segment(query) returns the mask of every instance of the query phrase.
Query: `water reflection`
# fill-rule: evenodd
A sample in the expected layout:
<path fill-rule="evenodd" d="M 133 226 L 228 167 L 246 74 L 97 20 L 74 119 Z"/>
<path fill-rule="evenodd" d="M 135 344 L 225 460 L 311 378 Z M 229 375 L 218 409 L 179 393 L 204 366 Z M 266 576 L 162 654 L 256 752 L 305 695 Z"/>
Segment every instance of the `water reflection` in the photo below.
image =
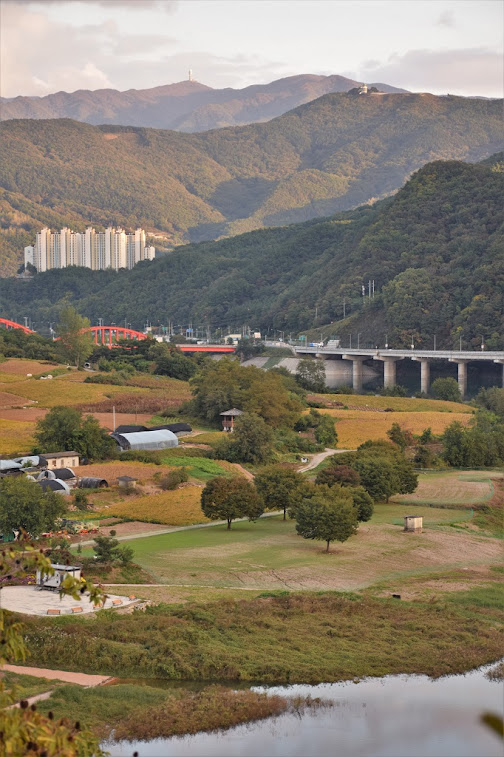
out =
<path fill-rule="evenodd" d="M 253 687 L 273 694 L 310 696 L 332 701 L 334 706 L 314 711 L 300 717 L 294 714 L 287 714 L 255 723 L 236 727 L 221 733 L 206 733 L 153 741 L 104 745 L 114 757 L 130 757 L 136 750 L 140 757 L 305 757 L 502 757 L 502 745 L 494 734 L 480 724 L 479 715 L 487 710 L 502 714 L 502 682 L 488 681 L 484 674 L 492 665 L 462 676 L 453 676 L 434 681 L 424 676 L 393 676 L 354 683 L 322 684 L 317 686 Z"/>

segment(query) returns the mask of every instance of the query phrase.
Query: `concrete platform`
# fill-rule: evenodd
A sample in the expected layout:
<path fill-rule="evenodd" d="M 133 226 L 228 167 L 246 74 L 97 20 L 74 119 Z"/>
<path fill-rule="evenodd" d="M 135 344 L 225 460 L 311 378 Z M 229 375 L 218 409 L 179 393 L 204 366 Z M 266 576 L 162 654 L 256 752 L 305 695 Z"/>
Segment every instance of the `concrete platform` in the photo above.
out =
<path fill-rule="evenodd" d="M 125 596 L 108 595 L 103 608 L 96 608 L 90 601 L 88 595 L 83 595 L 78 601 L 69 596 L 60 597 L 58 593 L 46 590 L 40 590 L 33 586 L 4 586 L 0 592 L 0 608 L 23 614 L 39 616 L 56 617 L 63 615 L 73 615 L 77 616 L 94 612 L 98 609 L 108 609 L 113 608 L 118 609 L 131 606 L 139 602 L 137 598 L 131 599 Z"/>

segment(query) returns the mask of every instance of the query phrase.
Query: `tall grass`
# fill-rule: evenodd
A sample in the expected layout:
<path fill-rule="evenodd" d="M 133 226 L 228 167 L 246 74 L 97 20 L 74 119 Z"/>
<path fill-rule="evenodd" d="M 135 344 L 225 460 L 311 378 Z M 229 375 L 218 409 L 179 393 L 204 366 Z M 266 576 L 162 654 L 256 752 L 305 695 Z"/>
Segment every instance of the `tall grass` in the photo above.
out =
<path fill-rule="evenodd" d="M 435 676 L 461 672 L 498 659 L 502 654 L 502 607 L 498 605 L 494 588 L 474 588 L 464 596 L 459 592 L 451 601 L 411 602 L 332 592 L 293 594 L 235 601 L 231 599 L 204 604 L 193 603 L 182 606 L 159 605 L 125 616 L 104 612 L 96 618 L 27 619 L 26 638 L 33 658 L 40 665 L 137 677 L 216 681 L 298 682 L 315 683 L 398 673 L 422 673 Z"/>

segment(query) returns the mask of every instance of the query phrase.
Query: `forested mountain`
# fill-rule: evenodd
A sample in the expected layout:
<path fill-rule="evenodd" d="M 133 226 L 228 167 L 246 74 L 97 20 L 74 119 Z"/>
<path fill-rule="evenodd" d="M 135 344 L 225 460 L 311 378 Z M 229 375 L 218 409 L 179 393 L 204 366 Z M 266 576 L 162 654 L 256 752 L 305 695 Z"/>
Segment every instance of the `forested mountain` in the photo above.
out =
<path fill-rule="evenodd" d="M 0 315 L 20 320 L 27 315 L 41 326 L 55 320 L 64 298 L 94 322 L 103 317 L 106 323 L 130 322 L 140 328 L 146 322 L 184 324 L 230 328 L 244 324 L 265 330 L 271 327 L 293 333 L 332 323 L 330 331 L 341 336 L 350 330 L 363 332 L 362 342 L 383 338 L 386 331 L 393 346 L 408 345 L 413 337 L 417 346 L 431 347 L 434 333 L 439 347 L 457 346 L 461 335 L 465 346 L 479 347 L 482 336 L 488 349 L 504 349 L 504 157 L 502 153 L 478 165 L 448 160 L 432 162 L 420 169 L 394 197 L 322 220 L 256 231 L 220 241 L 190 245 L 128 271 L 93 272 L 76 268 L 38 274 L 29 283 L 9 278 L 0 281 Z M 363 297 L 360 290 L 370 279 L 375 281 L 375 300 Z M 344 302 L 347 319 L 342 321 Z"/>
<path fill-rule="evenodd" d="M 322 216 L 374 201 L 397 190 L 414 170 L 434 159 L 479 160 L 503 147 L 502 102 L 415 94 L 328 94 L 267 123 L 217 130 L 199 134 L 119 126 L 93 126 L 69 120 L 14 120 L 1 123 L 0 158 L 0 228 L 3 251 L 0 273 L 12 274 L 21 260 L 23 246 L 33 241 L 35 231 L 45 224 L 54 228 L 64 225 L 82 231 L 89 222 L 98 227 L 110 224 L 133 228 L 138 225 L 165 238 L 155 242 L 158 246 L 230 236 L 261 227 L 278 226 Z"/>
<path fill-rule="evenodd" d="M 346 92 L 362 83 L 342 76 L 298 75 L 280 79 L 264 85 L 255 85 L 240 89 L 214 89 L 195 81 L 185 81 L 143 90 L 118 91 L 113 89 L 91 90 L 79 90 L 71 93 L 60 92 L 41 97 L 30 97 L 0 98 L 0 120 L 25 118 L 34 119 L 69 118 L 96 125 L 107 124 L 140 126 L 192 132 L 265 121 L 272 119 L 300 105 L 332 92 Z M 382 83 L 371 84 L 384 93 L 398 93 L 407 91 Z"/>

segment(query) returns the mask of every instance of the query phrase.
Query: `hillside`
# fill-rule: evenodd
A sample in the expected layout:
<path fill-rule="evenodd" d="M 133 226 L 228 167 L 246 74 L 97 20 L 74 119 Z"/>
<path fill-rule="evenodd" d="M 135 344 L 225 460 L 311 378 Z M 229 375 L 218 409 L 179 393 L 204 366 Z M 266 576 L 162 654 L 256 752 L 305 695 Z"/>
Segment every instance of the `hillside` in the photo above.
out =
<path fill-rule="evenodd" d="M 0 229 L 3 251 L 0 274 L 11 275 L 21 261 L 23 246 L 34 239 L 34 233 L 43 223 L 56 228 L 64 224 L 81 231 L 89 222 L 99 227 L 110 223 L 130 228 L 140 225 L 163 238 L 156 240 L 157 247 L 228 236 L 267 226 L 279 226 L 345 210 L 391 194 L 401 186 L 409 175 L 427 162 L 436 159 L 479 160 L 502 148 L 504 141 L 501 102 L 414 94 L 357 96 L 344 93 L 326 95 L 269 122 L 190 135 L 170 131 L 118 126 L 93 126 L 69 120 L 12 120 L 1 124 L 0 159 Z"/>
<path fill-rule="evenodd" d="M 329 324 L 329 334 L 362 333 L 361 345 L 383 341 L 385 332 L 396 346 L 409 344 L 413 335 L 416 346 L 431 346 L 434 333 L 439 347 L 453 347 L 462 335 L 465 346 L 479 347 L 482 336 L 488 349 L 504 349 L 504 177 L 502 155 L 478 165 L 452 161 L 436 161 L 420 169 L 394 197 L 326 219 L 248 233 L 233 238 L 183 247 L 150 263 L 142 263 L 131 271 L 98 273 L 76 268 L 36 275 L 30 283 L 7 278 L 0 281 L 1 315 L 19 319 L 27 315 L 40 325 L 55 321 L 63 298 L 69 298 L 90 320 L 120 323 L 125 319 L 140 329 L 146 321 L 218 327 L 238 327 L 244 323 L 263 330 L 274 328 L 293 333 Z M 375 281 L 375 299 L 370 302 L 360 292 L 370 279 Z M 347 319 L 341 322 L 344 302 Z"/>
<path fill-rule="evenodd" d="M 192 132 L 266 121 L 278 116 L 300 105 L 332 92 L 346 92 L 362 83 L 340 76 L 299 75 L 284 78 L 262 85 L 255 85 L 240 89 L 214 89 L 195 81 L 185 81 L 143 90 L 130 90 L 122 92 L 111 89 L 60 92 L 41 97 L 0 98 L 0 120 L 15 119 L 40 119 L 69 118 L 96 125 L 105 124 L 140 126 Z M 406 91 L 386 84 L 377 83 L 372 85 L 387 93 L 398 93 Z"/>

